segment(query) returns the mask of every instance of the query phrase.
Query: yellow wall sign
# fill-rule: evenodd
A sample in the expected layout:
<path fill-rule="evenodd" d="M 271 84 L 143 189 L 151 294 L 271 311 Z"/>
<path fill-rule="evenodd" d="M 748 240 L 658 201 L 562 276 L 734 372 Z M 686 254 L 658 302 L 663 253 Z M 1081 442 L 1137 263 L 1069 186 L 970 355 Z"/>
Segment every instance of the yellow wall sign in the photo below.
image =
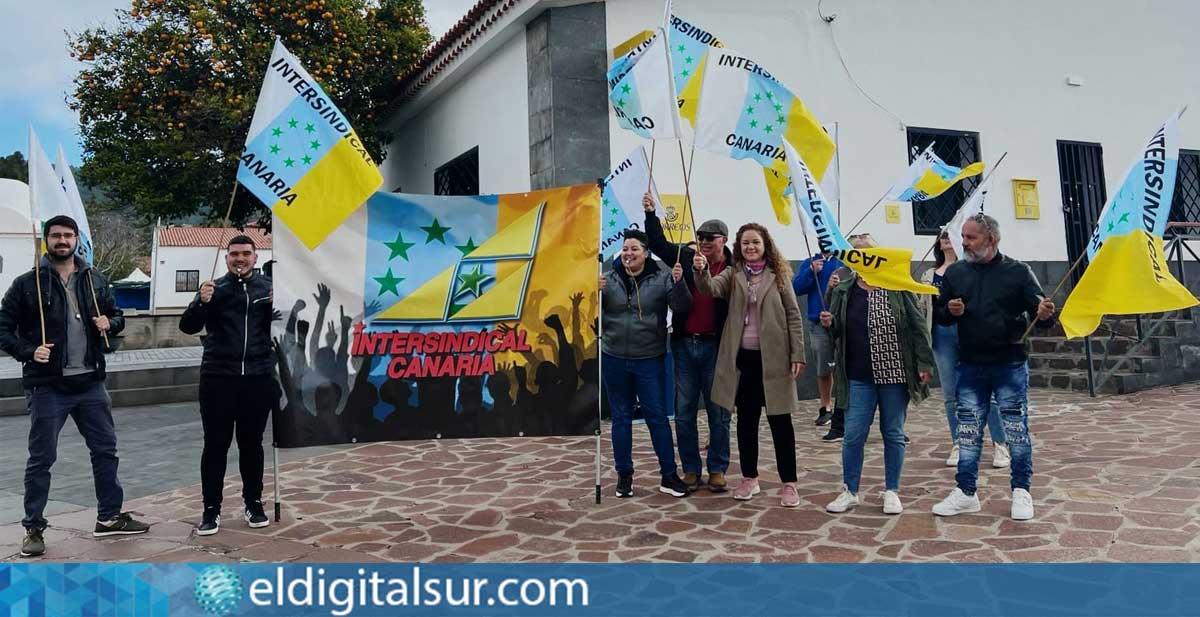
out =
<path fill-rule="evenodd" d="M 1015 219 L 1040 219 L 1039 199 L 1036 179 L 1020 178 L 1012 178 L 1012 186 L 1015 214 Z"/>
<path fill-rule="evenodd" d="M 901 208 L 900 204 L 893 203 L 885 205 L 886 223 L 891 224 L 901 224 Z"/>
<path fill-rule="evenodd" d="M 695 240 L 695 231 L 693 227 L 693 215 L 688 211 L 687 202 L 685 195 L 660 193 L 661 204 L 663 211 L 659 214 L 668 242 L 684 244 Z"/>

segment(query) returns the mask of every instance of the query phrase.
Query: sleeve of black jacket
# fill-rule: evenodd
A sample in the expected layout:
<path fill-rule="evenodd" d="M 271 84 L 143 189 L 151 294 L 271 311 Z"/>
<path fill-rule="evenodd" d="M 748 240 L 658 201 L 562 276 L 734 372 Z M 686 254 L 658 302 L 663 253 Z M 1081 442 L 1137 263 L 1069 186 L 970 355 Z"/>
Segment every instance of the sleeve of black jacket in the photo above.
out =
<path fill-rule="evenodd" d="M 18 332 L 19 325 L 21 321 L 21 298 L 22 292 L 19 285 L 14 283 L 6 292 L 0 304 L 0 349 L 22 363 L 31 361 L 37 346 L 21 338 Z"/>
<path fill-rule="evenodd" d="M 124 316 L 123 310 L 117 306 L 113 292 L 108 280 L 104 277 L 100 276 L 99 285 L 93 288 L 94 290 L 98 287 L 96 300 L 100 308 L 100 312 L 108 318 L 110 327 L 107 333 L 111 335 L 117 335 L 124 330 L 126 323 Z"/>
<path fill-rule="evenodd" d="M 686 246 L 682 247 L 668 241 L 660 220 L 655 212 L 646 212 L 645 231 L 649 240 L 649 248 L 652 253 L 669 266 L 673 266 L 677 260 L 686 268 L 690 267 L 694 254 Z"/>
<path fill-rule="evenodd" d="M 1024 272 L 1024 281 L 1022 285 L 1022 302 L 1027 308 L 1030 319 L 1036 321 L 1036 327 L 1043 329 L 1052 327 L 1057 322 L 1057 314 L 1053 314 L 1048 320 L 1036 320 L 1038 306 L 1045 297 L 1044 291 L 1032 270 L 1027 264 L 1022 264 Z"/>
<path fill-rule="evenodd" d="M 958 317 L 953 316 L 949 311 L 947 304 L 951 299 L 955 298 L 955 291 L 951 283 L 950 274 L 948 269 L 942 279 L 942 283 L 939 295 L 933 300 L 933 317 L 936 324 L 945 326 L 957 324 Z"/>
<path fill-rule="evenodd" d="M 179 326 L 180 330 L 186 334 L 193 335 L 198 333 L 206 326 L 208 306 L 200 301 L 199 293 L 197 293 L 193 300 L 189 305 L 181 317 Z"/>

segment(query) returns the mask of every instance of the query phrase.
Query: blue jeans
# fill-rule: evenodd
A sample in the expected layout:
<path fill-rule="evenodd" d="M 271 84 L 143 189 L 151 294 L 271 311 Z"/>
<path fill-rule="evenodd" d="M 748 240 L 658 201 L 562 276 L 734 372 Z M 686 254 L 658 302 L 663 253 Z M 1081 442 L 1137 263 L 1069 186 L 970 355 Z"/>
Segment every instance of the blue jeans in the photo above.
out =
<path fill-rule="evenodd" d="M 24 502 L 25 516 L 21 522 L 26 529 L 45 529 L 47 522 L 43 515 L 47 503 L 51 481 L 50 469 L 57 459 L 58 437 L 68 417 L 72 417 L 89 450 L 98 505 L 97 519 L 107 521 L 119 515 L 123 500 L 123 490 L 117 476 L 118 462 L 115 428 L 111 412 L 111 401 L 102 382 L 97 382 L 83 392 L 71 394 L 62 393 L 47 387 L 38 387 L 26 392 L 31 422 L 28 443 L 29 456 L 24 477 Z"/>
<path fill-rule="evenodd" d="M 982 426 L 993 396 L 998 404 L 1005 437 L 1011 453 L 1011 487 L 1029 490 L 1032 473 L 1032 443 L 1029 435 L 1027 406 L 1028 368 L 1025 362 L 1009 364 L 981 365 L 965 363 L 958 364 L 957 413 L 958 427 L 957 444 L 960 448 L 960 456 L 956 477 L 957 486 L 967 495 L 975 494 L 979 459 L 982 446 Z"/>
<path fill-rule="evenodd" d="M 958 345 L 957 325 L 943 326 L 935 324 L 932 336 L 932 346 L 944 400 L 945 411 L 952 441 L 956 440 L 958 430 L 956 390 L 957 386 Z M 986 425 L 994 443 L 1004 445 L 1006 442 L 998 406 L 993 399 L 989 412 Z"/>
<path fill-rule="evenodd" d="M 844 483 L 850 492 L 858 494 L 864 456 L 864 445 L 875 415 L 876 408 L 879 409 L 880 429 L 884 442 L 885 490 L 898 490 L 905 454 L 904 427 L 909 399 L 907 384 L 876 384 L 851 380 L 849 386 L 849 400 L 845 414 L 845 433 L 842 450 L 843 476 Z"/>
<path fill-rule="evenodd" d="M 674 364 L 675 392 L 675 427 L 681 465 L 684 472 L 700 474 L 703 470 L 700 457 L 697 423 L 698 407 L 702 396 L 707 415 L 710 438 L 706 460 L 709 473 L 725 473 L 729 467 L 731 412 L 715 404 L 710 397 L 716 360 L 718 340 L 701 340 L 683 336 L 673 337 L 672 348 Z"/>
<path fill-rule="evenodd" d="M 676 469 L 670 424 L 667 416 L 664 398 L 665 364 L 662 357 L 646 359 L 624 359 L 603 353 L 602 379 L 606 396 L 609 401 L 612 419 L 612 444 L 617 474 L 629 474 L 633 472 L 632 449 L 632 419 L 635 402 L 639 402 L 663 476 L 676 474 Z"/>

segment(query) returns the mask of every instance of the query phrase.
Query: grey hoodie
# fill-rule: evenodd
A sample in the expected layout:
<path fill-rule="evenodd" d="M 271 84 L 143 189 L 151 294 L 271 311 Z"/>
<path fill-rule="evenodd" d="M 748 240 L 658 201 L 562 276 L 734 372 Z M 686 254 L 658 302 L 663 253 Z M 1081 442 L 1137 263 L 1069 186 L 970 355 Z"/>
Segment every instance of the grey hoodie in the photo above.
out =
<path fill-rule="evenodd" d="M 670 269 L 648 258 L 644 269 L 637 277 L 631 278 L 620 261 L 606 276 L 606 287 L 601 291 L 602 303 L 602 352 L 624 359 L 645 359 L 666 355 L 667 333 L 667 309 L 684 312 L 690 310 L 692 298 L 684 278 L 677 283 L 672 280 Z"/>

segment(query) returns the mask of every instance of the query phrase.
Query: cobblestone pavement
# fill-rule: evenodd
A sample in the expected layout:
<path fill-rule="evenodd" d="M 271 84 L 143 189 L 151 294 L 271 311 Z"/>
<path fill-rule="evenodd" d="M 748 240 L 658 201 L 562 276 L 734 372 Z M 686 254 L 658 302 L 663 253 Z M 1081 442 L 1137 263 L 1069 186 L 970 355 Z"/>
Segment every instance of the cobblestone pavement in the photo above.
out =
<path fill-rule="evenodd" d="M 107 371 L 133 370 L 143 368 L 166 368 L 192 366 L 198 366 L 202 356 L 203 348 L 199 346 L 183 347 L 122 351 L 105 356 Z M 0 360 L 0 379 L 21 377 L 21 364 L 11 357 L 3 356 Z"/>
<path fill-rule="evenodd" d="M 654 492 L 654 459 L 644 426 L 635 431 L 635 463 L 640 468 L 633 500 L 612 498 L 613 473 L 604 466 L 605 498 L 596 506 L 593 495 L 593 438 L 493 439 L 365 444 L 283 465 L 284 521 L 263 530 L 250 530 L 235 512 L 228 512 L 221 533 L 204 539 L 193 535 L 199 486 L 190 486 L 133 501 L 126 506 L 157 523 L 147 537 L 97 541 L 89 536 L 94 512 L 86 510 L 51 517 L 48 559 L 96 561 L 144 560 L 161 561 L 586 561 L 765 562 L 954 561 L 959 562 L 1200 561 L 1200 386 L 1193 385 L 1092 400 L 1070 392 L 1034 391 L 1031 425 L 1036 440 L 1034 490 L 1037 518 L 1020 523 L 1009 520 L 1008 471 L 985 468 L 980 477 L 981 513 L 938 520 L 929 509 L 953 487 L 953 470 L 942 465 L 950 445 L 940 400 L 929 401 L 909 413 L 910 444 L 901 494 L 907 509 L 899 517 L 881 514 L 882 449 L 877 432 L 868 443 L 862 493 L 866 503 L 839 517 L 822 511 L 840 486 L 840 446 L 821 443 L 811 410 L 795 417 L 802 506 L 792 509 L 780 508 L 769 431 L 761 429 L 764 491 L 751 502 L 735 502 L 728 494 L 697 493 L 683 500 Z M 0 555 L 14 556 L 22 533 L 18 525 L 0 526 Z M 226 488 L 227 504 L 234 505 L 239 488 L 234 475 Z M 729 475 L 738 479 L 736 461 Z"/>

